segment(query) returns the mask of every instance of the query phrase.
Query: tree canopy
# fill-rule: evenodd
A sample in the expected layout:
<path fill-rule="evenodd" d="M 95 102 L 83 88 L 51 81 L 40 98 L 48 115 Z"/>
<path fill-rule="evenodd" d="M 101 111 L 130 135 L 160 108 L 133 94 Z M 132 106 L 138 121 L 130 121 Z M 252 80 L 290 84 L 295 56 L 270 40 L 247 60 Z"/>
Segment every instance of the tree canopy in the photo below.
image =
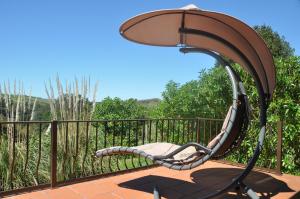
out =
<path fill-rule="evenodd" d="M 143 106 L 139 105 L 137 100 L 133 99 L 123 100 L 119 98 L 114 98 L 106 97 L 105 99 L 100 102 L 96 104 L 95 113 L 94 111 L 93 119 L 99 120 L 100 119 L 141 119 L 145 117 L 145 109 Z"/>
<path fill-rule="evenodd" d="M 257 25 L 253 27 L 255 31 L 259 32 L 258 33 L 263 39 L 267 45 L 271 52 L 274 58 L 280 58 L 278 57 L 285 58 L 295 55 L 294 54 L 294 49 L 290 46 L 289 42 L 286 41 L 284 36 L 279 35 L 279 33 L 275 31 L 270 27 L 272 26 L 263 25 L 259 26 Z"/>

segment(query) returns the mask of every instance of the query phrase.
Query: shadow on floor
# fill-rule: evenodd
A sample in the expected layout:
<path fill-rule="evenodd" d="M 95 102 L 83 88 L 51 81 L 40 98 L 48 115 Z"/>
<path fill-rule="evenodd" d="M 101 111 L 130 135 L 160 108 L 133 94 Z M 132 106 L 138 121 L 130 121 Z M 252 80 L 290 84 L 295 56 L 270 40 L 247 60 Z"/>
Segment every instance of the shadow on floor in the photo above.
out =
<path fill-rule="evenodd" d="M 297 192 L 297 193 L 293 195 L 290 199 L 300 199 L 300 191 Z"/>
<path fill-rule="evenodd" d="M 234 168 L 213 168 L 209 169 L 203 169 L 191 173 L 190 178 L 192 182 L 183 180 L 189 176 L 173 178 L 151 175 L 142 177 L 119 184 L 121 187 L 152 193 L 155 186 L 159 188 L 160 192 L 163 197 L 172 199 L 179 198 L 183 199 L 184 198 L 200 198 L 217 191 L 221 189 L 229 183 L 235 177 L 243 171 L 242 169 Z M 255 171 L 252 171 L 244 182 L 256 192 L 261 194 L 263 199 L 271 198 L 281 192 L 293 192 L 293 190 L 289 188 L 285 182 L 278 180 L 267 174 Z M 229 191 L 229 192 L 219 196 L 218 198 L 245 198 L 249 198 L 243 194 L 239 193 L 234 190 Z"/>

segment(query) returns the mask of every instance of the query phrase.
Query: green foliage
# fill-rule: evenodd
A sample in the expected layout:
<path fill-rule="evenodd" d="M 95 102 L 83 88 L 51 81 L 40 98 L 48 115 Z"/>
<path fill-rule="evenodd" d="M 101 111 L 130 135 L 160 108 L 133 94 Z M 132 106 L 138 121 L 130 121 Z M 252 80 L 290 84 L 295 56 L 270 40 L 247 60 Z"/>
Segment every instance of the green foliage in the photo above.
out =
<path fill-rule="evenodd" d="M 156 116 L 175 117 L 191 118 L 198 117 L 218 118 L 222 118 L 225 114 L 226 109 L 232 100 L 232 97 L 230 83 L 224 69 L 220 67 L 216 67 L 209 70 L 204 70 L 200 72 L 199 80 L 194 80 L 181 85 L 171 80 L 166 86 L 166 90 L 162 94 L 163 99 L 156 111 Z"/>
<path fill-rule="evenodd" d="M 277 81 L 275 90 L 268 108 L 268 129 L 263 151 L 258 162 L 259 166 L 271 168 L 275 168 L 276 164 L 276 155 L 277 131 L 277 121 L 283 121 L 283 156 L 282 158 L 283 172 L 295 174 L 300 174 L 300 105 L 299 101 L 300 97 L 300 82 L 299 78 L 300 70 L 300 56 L 292 56 L 287 58 L 279 58 L 275 59 L 276 71 L 276 79 Z M 240 149 L 229 158 L 230 160 L 245 163 L 251 157 L 253 149 L 252 143 L 255 143 L 259 131 L 258 122 L 259 109 L 258 108 L 258 95 L 253 81 L 249 75 L 244 72 L 240 71 L 243 81 L 244 79 L 246 89 L 248 92 L 250 101 L 253 108 L 252 113 L 254 120 Z"/>
<path fill-rule="evenodd" d="M 274 91 L 273 99 L 269 107 L 269 115 L 273 115 L 269 119 L 269 121 L 275 121 L 279 119 L 284 121 L 283 151 L 283 163 L 285 171 L 289 171 L 300 170 L 300 99 L 300 81 L 299 77 L 300 71 L 300 57 L 295 56 L 285 59 L 281 58 L 281 59 L 276 60 L 277 82 L 275 93 Z"/>
<path fill-rule="evenodd" d="M 138 101 L 135 99 L 122 100 L 119 98 L 115 98 L 113 99 L 107 96 L 104 100 L 96 104 L 96 108 L 93 117 L 94 120 L 109 119 L 141 119 L 146 117 L 145 112 L 146 108 L 138 104 Z"/>
<path fill-rule="evenodd" d="M 264 40 L 271 52 L 274 58 L 280 58 L 278 57 L 287 58 L 290 56 L 294 55 L 294 50 L 290 45 L 285 39 L 283 36 L 281 36 L 269 26 L 265 25 L 260 25 L 262 26 L 254 26 L 254 31 L 255 29 L 258 33 Z"/>

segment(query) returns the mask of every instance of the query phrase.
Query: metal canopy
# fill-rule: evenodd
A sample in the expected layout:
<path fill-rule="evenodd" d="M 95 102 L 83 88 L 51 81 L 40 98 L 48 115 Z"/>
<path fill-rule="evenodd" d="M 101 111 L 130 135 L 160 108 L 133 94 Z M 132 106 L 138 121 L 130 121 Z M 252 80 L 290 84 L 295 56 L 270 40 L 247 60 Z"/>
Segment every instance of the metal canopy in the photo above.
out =
<path fill-rule="evenodd" d="M 179 9 L 163 10 L 155 11 L 139 15 L 128 20 L 120 28 L 120 32 L 122 36 L 131 41 L 143 44 L 159 46 L 184 46 L 201 48 L 214 51 L 231 59 L 247 70 L 262 86 L 265 96 L 270 99 L 275 87 L 275 69 L 272 56 L 269 50 L 264 42 L 253 29 L 244 23 L 230 16 L 224 14 L 201 10 L 193 5 L 189 5 Z"/>

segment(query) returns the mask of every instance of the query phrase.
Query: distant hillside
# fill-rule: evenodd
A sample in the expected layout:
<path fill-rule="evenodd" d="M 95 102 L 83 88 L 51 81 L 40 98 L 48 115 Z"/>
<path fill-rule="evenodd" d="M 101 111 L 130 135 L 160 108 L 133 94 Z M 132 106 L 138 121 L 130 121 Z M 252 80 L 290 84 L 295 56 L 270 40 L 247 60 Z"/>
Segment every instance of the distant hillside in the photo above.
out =
<path fill-rule="evenodd" d="M 148 99 L 138 100 L 138 103 L 143 106 L 145 107 L 149 107 L 147 108 L 153 107 L 159 104 L 161 100 L 157 98 L 151 98 L 153 99 Z"/>
<path fill-rule="evenodd" d="M 36 112 L 36 116 L 35 120 L 46 121 L 51 120 L 49 100 L 47 99 L 37 97 Z"/>
<path fill-rule="evenodd" d="M 51 116 L 50 109 L 49 100 L 45 98 L 31 96 L 32 104 L 36 97 L 37 101 L 35 111 L 35 120 L 38 121 L 47 121 L 51 120 Z M 139 100 L 137 101 L 139 105 L 140 105 L 147 108 L 151 108 L 157 106 L 161 101 L 161 99 L 157 98 L 153 98 L 151 99 L 147 99 Z M 0 104 L 0 114 L 1 116 L 1 111 L 4 111 L 5 109 L 1 103 Z M 29 96 L 25 96 L 26 99 L 27 97 L 26 101 L 28 101 Z"/>

